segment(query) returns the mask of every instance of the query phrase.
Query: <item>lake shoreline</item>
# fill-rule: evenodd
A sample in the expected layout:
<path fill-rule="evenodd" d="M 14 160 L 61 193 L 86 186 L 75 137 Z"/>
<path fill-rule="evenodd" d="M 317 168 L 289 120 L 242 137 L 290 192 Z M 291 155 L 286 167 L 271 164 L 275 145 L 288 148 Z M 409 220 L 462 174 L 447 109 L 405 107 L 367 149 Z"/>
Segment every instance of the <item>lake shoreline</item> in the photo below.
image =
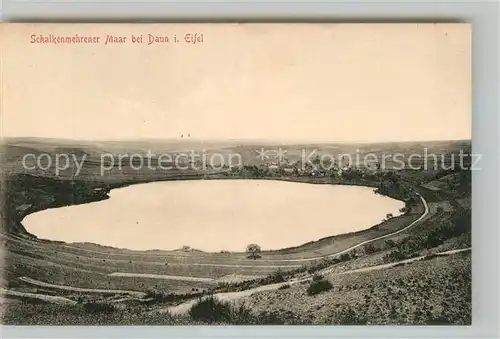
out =
<path fill-rule="evenodd" d="M 376 191 L 378 188 L 377 183 L 364 180 L 334 180 L 328 177 L 319 177 L 315 178 L 307 177 L 245 177 L 229 176 L 220 173 L 209 175 L 197 175 L 168 177 L 155 180 L 140 180 L 110 183 L 103 183 L 80 180 L 78 183 L 83 185 L 86 189 L 80 190 L 81 196 L 76 196 L 72 194 L 73 201 L 55 201 L 51 204 L 46 204 L 36 205 L 19 213 L 16 218 L 24 231 L 26 236 L 41 242 L 61 244 L 73 244 L 79 246 L 85 246 L 85 244 L 91 244 L 98 247 L 135 252 L 163 252 L 167 253 L 178 252 L 180 250 L 160 250 L 156 249 L 140 250 L 136 250 L 105 245 L 96 243 L 84 242 L 69 243 L 55 240 L 39 238 L 25 230 L 22 222 L 27 215 L 44 210 L 49 209 L 67 206 L 85 204 L 102 201 L 109 199 L 111 190 L 137 185 L 156 182 L 171 181 L 206 180 L 265 180 L 289 182 L 309 184 L 322 185 L 356 186 L 372 188 L 376 194 L 380 194 L 405 203 L 402 197 L 396 197 Z M 359 231 L 337 234 L 306 242 L 301 245 L 272 250 L 266 250 L 261 254 L 288 254 L 298 252 L 312 244 L 318 244 L 336 238 L 342 238 L 354 235 L 363 234 L 379 227 L 380 223 Z M 206 254 L 219 254 L 219 252 L 207 251 L 192 249 L 194 251 Z M 45 179 L 49 181 L 68 182 L 64 180 L 49 178 L 37 178 L 43 181 Z M 392 218 L 397 219 L 407 214 L 404 213 L 399 216 Z M 231 251 L 230 253 L 236 254 L 241 252 Z"/>

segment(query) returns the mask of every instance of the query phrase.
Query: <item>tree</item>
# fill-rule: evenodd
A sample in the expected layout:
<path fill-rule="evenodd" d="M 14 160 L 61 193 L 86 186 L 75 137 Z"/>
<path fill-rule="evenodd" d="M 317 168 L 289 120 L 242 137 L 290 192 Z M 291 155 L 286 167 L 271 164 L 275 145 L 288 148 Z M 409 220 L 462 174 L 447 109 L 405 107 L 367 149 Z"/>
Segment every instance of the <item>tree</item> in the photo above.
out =
<path fill-rule="evenodd" d="M 261 252 L 261 248 L 259 245 L 255 244 L 251 244 L 246 247 L 246 252 L 249 253 L 248 257 L 254 259 L 254 260 L 261 256 L 257 254 Z"/>

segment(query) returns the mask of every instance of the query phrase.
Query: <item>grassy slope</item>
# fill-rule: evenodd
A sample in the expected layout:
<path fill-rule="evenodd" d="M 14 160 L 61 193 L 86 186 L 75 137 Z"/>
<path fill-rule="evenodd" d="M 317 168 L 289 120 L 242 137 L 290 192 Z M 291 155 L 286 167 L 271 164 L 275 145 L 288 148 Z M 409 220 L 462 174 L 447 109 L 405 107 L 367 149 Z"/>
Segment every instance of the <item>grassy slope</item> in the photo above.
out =
<path fill-rule="evenodd" d="M 287 289 L 256 294 L 243 301 L 256 313 L 265 312 L 274 314 L 278 317 L 302 323 L 322 323 L 333 324 L 346 322 L 346 315 L 352 314 L 354 323 L 385 324 L 424 324 L 440 319 L 456 324 L 471 324 L 471 262 L 469 253 L 462 254 L 436 258 L 428 261 L 419 261 L 399 267 L 376 271 L 341 275 L 332 275 L 326 278 L 333 284 L 333 289 L 316 296 L 308 296 L 306 290 L 308 285 L 293 286 Z M 433 267 L 433 273 L 429 275 L 429 266 Z"/>
<path fill-rule="evenodd" d="M 471 269 L 470 252 L 422 261 L 418 261 L 402 266 L 376 271 L 338 275 L 332 274 L 326 278 L 333 284 L 333 289 L 314 296 L 309 296 L 306 291 L 308 284 L 295 285 L 287 289 L 257 293 L 240 301 L 255 314 L 273 323 L 306 324 L 428 324 L 438 323 L 467 325 L 471 323 Z M 88 310 L 83 304 L 75 305 L 60 305 L 17 303 L 5 308 L 3 320 L 4 324 L 49 325 L 117 325 L 121 324 L 134 325 L 156 325 L 197 324 L 187 317 L 172 317 L 165 313 L 150 312 L 161 305 L 143 305 L 135 303 L 105 311 Z M 429 274 L 429 265 L 436 270 L 434 274 Z"/>

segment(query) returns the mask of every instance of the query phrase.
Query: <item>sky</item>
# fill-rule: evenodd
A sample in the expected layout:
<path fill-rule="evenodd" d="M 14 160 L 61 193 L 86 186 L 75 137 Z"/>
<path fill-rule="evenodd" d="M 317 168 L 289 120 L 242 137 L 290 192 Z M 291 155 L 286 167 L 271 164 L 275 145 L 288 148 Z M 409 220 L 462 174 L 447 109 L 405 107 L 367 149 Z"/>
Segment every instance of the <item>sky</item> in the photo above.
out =
<path fill-rule="evenodd" d="M 354 142 L 471 139 L 471 27 L 466 24 L 170 24 L 139 25 L 131 24 L 7 24 L 3 29 L 2 68 L 1 129 L 2 137 L 43 137 L 94 140 L 174 139 L 189 135 L 194 139 L 213 140 L 236 139 L 330 142 Z M 31 44 L 31 34 L 40 34 L 101 36 L 102 42 L 107 34 L 119 36 L 143 35 L 146 43 L 66 45 Z M 203 33 L 203 43 L 147 44 L 148 34 L 182 38 L 187 33 Z"/>

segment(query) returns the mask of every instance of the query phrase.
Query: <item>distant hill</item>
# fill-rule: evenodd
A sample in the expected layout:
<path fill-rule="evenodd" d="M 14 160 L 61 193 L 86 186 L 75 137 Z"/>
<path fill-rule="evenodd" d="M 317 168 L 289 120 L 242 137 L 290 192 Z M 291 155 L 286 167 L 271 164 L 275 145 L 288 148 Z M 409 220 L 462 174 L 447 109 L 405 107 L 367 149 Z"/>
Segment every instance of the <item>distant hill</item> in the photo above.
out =
<path fill-rule="evenodd" d="M 265 158 L 258 155 L 263 152 L 280 150 L 286 161 L 300 161 L 312 154 L 316 156 L 326 153 L 334 157 L 350 154 L 353 160 L 357 154 L 362 160 L 365 154 L 374 154 L 379 157 L 383 154 L 393 155 L 399 153 L 406 155 L 426 153 L 435 155 L 457 153 L 462 149 L 465 153 L 470 152 L 471 142 L 466 140 L 452 141 L 406 142 L 345 144 L 341 143 L 304 144 L 281 143 L 273 144 L 266 142 L 229 140 L 229 141 L 169 140 L 108 141 L 89 141 L 67 140 L 35 138 L 5 138 L 0 146 L 0 166 L 9 172 L 24 172 L 20 165 L 24 154 L 33 154 L 37 156 L 43 153 L 49 154 L 54 159 L 57 154 L 67 154 L 79 160 L 85 158 L 85 168 L 90 173 L 95 172 L 101 162 L 101 155 L 105 154 L 120 155 L 140 155 L 145 156 L 149 153 L 157 156 L 166 153 L 174 156 L 184 153 L 191 157 L 191 152 L 195 152 L 200 158 L 203 154 L 207 159 L 216 158 L 214 154 L 220 155 L 227 161 L 230 155 L 240 155 L 243 165 L 257 165 L 278 160 L 272 155 Z M 388 160 L 387 165 L 391 167 L 391 160 Z M 237 163 L 237 157 L 233 157 L 234 162 Z"/>

